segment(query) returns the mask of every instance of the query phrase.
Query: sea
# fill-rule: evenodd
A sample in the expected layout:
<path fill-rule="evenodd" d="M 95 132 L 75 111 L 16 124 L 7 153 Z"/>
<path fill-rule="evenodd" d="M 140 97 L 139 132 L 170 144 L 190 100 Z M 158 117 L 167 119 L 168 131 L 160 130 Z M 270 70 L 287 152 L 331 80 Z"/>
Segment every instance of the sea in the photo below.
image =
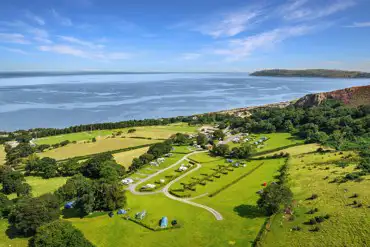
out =
<path fill-rule="evenodd" d="M 84 74 L 52 73 L 29 74 L 25 73 L 0 74 L 0 130 L 9 131 L 39 127 L 51 128 L 61 128 L 76 125 L 150 118 L 160 118 L 176 116 L 183 116 L 242 107 L 261 105 L 296 99 L 307 94 L 328 91 L 350 87 L 370 84 L 370 79 L 342 79 L 308 78 L 256 77 L 250 76 L 246 73 L 118 73 L 110 74 L 88 73 Z"/>

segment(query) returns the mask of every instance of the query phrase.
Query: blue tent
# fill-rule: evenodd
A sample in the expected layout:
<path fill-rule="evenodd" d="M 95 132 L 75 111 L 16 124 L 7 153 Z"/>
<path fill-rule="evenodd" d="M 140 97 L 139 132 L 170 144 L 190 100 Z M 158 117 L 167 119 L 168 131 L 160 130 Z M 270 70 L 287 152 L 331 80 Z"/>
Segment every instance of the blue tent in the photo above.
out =
<path fill-rule="evenodd" d="M 231 159 L 227 159 L 227 162 L 232 163 L 234 161 Z"/>
<path fill-rule="evenodd" d="M 64 209 L 69 209 L 73 208 L 75 202 L 73 201 L 69 202 L 67 202 L 64 207 L 66 208 Z"/>
<path fill-rule="evenodd" d="M 123 209 L 119 209 L 117 213 L 118 215 L 122 214 L 126 214 L 127 211 Z"/>
<path fill-rule="evenodd" d="M 166 216 L 162 217 L 162 218 L 160 222 L 160 227 L 162 228 L 166 228 L 168 225 L 168 220 Z"/>

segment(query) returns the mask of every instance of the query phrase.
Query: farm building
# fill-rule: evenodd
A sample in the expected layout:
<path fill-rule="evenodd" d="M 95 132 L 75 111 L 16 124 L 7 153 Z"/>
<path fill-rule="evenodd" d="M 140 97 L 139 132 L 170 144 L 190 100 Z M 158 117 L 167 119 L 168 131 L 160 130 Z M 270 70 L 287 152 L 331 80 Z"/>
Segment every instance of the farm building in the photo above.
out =
<path fill-rule="evenodd" d="M 162 228 L 166 228 L 168 225 L 168 219 L 165 215 L 160 221 L 160 227 Z"/>
<path fill-rule="evenodd" d="M 134 180 L 130 178 L 126 178 L 122 180 L 121 180 L 123 184 L 128 185 L 133 183 L 134 181 Z"/>

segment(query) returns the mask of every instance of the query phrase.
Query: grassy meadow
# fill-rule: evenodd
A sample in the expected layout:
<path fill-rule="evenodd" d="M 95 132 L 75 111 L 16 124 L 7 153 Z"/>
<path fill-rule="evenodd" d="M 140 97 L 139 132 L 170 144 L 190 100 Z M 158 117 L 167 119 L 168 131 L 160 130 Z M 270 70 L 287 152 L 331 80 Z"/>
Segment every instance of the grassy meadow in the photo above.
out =
<path fill-rule="evenodd" d="M 141 137 L 157 139 L 166 139 L 172 135 L 179 132 L 186 133 L 191 133 L 196 132 L 198 127 L 194 126 L 189 126 L 184 123 L 178 123 L 162 126 L 149 126 L 128 128 L 109 130 L 97 130 L 82 132 L 60 135 L 41 138 L 37 139 L 34 143 L 41 144 L 47 144 L 51 145 L 57 143 L 67 140 L 71 142 L 76 141 L 76 142 L 83 141 L 91 140 L 93 138 L 101 138 L 109 136 L 120 131 L 122 132 L 122 136 L 129 137 Z M 136 129 L 136 132 L 132 133 L 128 133 L 128 129 Z"/>
<path fill-rule="evenodd" d="M 146 153 L 149 148 L 150 147 L 143 147 L 145 148 L 141 148 L 123 152 L 114 154 L 113 156 L 117 163 L 125 167 L 126 169 L 130 167 L 131 164 L 133 159 L 138 157 L 143 154 Z"/>
<path fill-rule="evenodd" d="M 5 154 L 4 146 L 2 145 L 0 145 L 0 165 L 3 165 L 5 162 L 6 152 Z"/>
<path fill-rule="evenodd" d="M 82 143 L 72 143 L 60 148 L 53 149 L 37 154 L 41 157 L 50 157 L 59 160 L 79 156 L 89 155 L 91 154 L 121 149 L 131 147 L 154 143 L 158 142 L 158 140 L 139 139 L 133 138 L 123 138 L 118 137 L 114 138 L 98 138 L 96 142 Z"/>
<path fill-rule="evenodd" d="M 273 220 L 271 224 L 270 229 L 264 237 L 261 246 L 294 246 L 305 246 L 310 247 L 323 246 L 370 246 L 370 191 L 367 189 L 370 185 L 370 176 L 365 177 L 365 180 L 358 182 L 334 183 L 330 182 L 334 179 L 354 170 L 355 164 L 342 168 L 328 162 L 342 160 L 343 156 L 339 152 L 326 154 L 307 154 L 302 157 L 293 157 L 289 164 L 290 184 L 297 205 L 294 209 L 295 220 L 291 221 L 287 220 L 282 214 L 278 214 Z M 321 229 L 317 232 L 313 232 L 309 231 L 315 226 L 304 224 L 312 217 L 328 214 L 332 217 L 322 223 L 316 224 Z M 307 212 L 314 208 L 318 208 L 318 212 L 314 214 L 307 214 Z M 303 229 L 300 231 L 291 231 L 291 227 L 299 226 Z M 306 200 L 313 194 L 317 194 L 318 198 L 314 200 Z M 354 199 L 363 206 L 359 207 L 353 204 Z M 357 198 L 351 198 L 355 193 L 359 194 Z"/>

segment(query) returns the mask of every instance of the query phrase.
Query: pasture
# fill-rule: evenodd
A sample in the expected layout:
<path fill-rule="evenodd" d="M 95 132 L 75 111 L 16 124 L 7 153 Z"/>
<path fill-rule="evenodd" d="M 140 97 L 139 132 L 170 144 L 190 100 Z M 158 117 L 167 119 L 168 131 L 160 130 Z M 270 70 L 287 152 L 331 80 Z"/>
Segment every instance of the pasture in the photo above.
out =
<path fill-rule="evenodd" d="M 274 217 L 269 230 L 261 242 L 261 246 L 313 246 L 370 246 L 370 191 L 367 189 L 370 185 L 370 176 L 365 177 L 365 180 L 358 182 L 333 183 L 332 180 L 354 170 L 354 164 L 344 168 L 339 167 L 327 162 L 343 160 L 343 156 L 338 152 L 334 153 L 322 154 L 307 154 L 302 157 L 292 158 L 289 164 L 290 184 L 296 203 L 294 210 L 295 219 L 291 221 L 286 218 L 283 214 L 279 214 Z M 318 223 L 312 226 L 305 223 L 315 216 L 320 216 L 328 214 L 332 217 L 322 223 Z M 318 212 L 313 214 L 306 213 L 313 208 L 318 208 Z M 290 231 L 294 226 L 299 226 L 303 229 L 300 231 Z M 317 194 L 318 198 L 314 200 L 306 200 L 313 194 Z M 321 229 L 316 232 L 309 231 L 317 226 Z M 359 197 L 351 198 L 356 192 Z M 358 204 L 352 204 L 356 200 Z M 361 203 L 361 208 L 357 205 Z M 304 162 L 300 162 L 303 158 Z"/>
<path fill-rule="evenodd" d="M 57 190 L 57 189 L 65 184 L 69 177 L 57 177 L 48 179 L 44 179 L 40 177 L 30 176 L 28 176 L 24 178 L 26 178 L 26 182 L 32 187 L 32 195 L 35 197 L 48 193 L 51 193 Z"/>
<path fill-rule="evenodd" d="M 35 141 L 36 144 L 47 144 L 51 145 L 57 143 L 67 140 L 71 142 L 76 141 L 76 142 L 83 141 L 91 140 L 93 138 L 99 138 L 106 137 L 121 131 L 123 136 L 130 137 L 142 137 L 156 139 L 166 139 L 172 135 L 179 132 L 186 133 L 191 133 L 196 132 L 198 126 L 189 126 L 184 123 L 176 123 L 168 125 L 160 126 L 149 126 L 126 128 L 121 129 L 105 130 L 97 130 L 82 132 L 73 133 L 40 138 Z M 128 133 L 128 129 L 136 129 L 135 133 Z"/>
<path fill-rule="evenodd" d="M 5 154 L 4 146 L 2 145 L 0 145 L 0 165 L 3 165 L 5 162 L 6 152 Z"/>
<path fill-rule="evenodd" d="M 123 166 L 127 169 L 129 168 L 131 164 L 133 159 L 138 157 L 143 154 L 146 153 L 149 148 L 150 147 L 143 147 L 145 148 L 141 148 L 128 151 L 114 154 L 113 156 L 117 163 Z"/>
<path fill-rule="evenodd" d="M 131 147 L 154 143 L 158 142 L 158 140 L 139 139 L 133 138 L 123 138 L 117 137 L 115 138 L 98 138 L 96 142 L 68 144 L 68 145 L 59 148 L 48 150 L 38 154 L 41 157 L 50 157 L 59 160 L 79 156 L 89 155 L 92 154 L 109 151 L 121 149 Z"/>

